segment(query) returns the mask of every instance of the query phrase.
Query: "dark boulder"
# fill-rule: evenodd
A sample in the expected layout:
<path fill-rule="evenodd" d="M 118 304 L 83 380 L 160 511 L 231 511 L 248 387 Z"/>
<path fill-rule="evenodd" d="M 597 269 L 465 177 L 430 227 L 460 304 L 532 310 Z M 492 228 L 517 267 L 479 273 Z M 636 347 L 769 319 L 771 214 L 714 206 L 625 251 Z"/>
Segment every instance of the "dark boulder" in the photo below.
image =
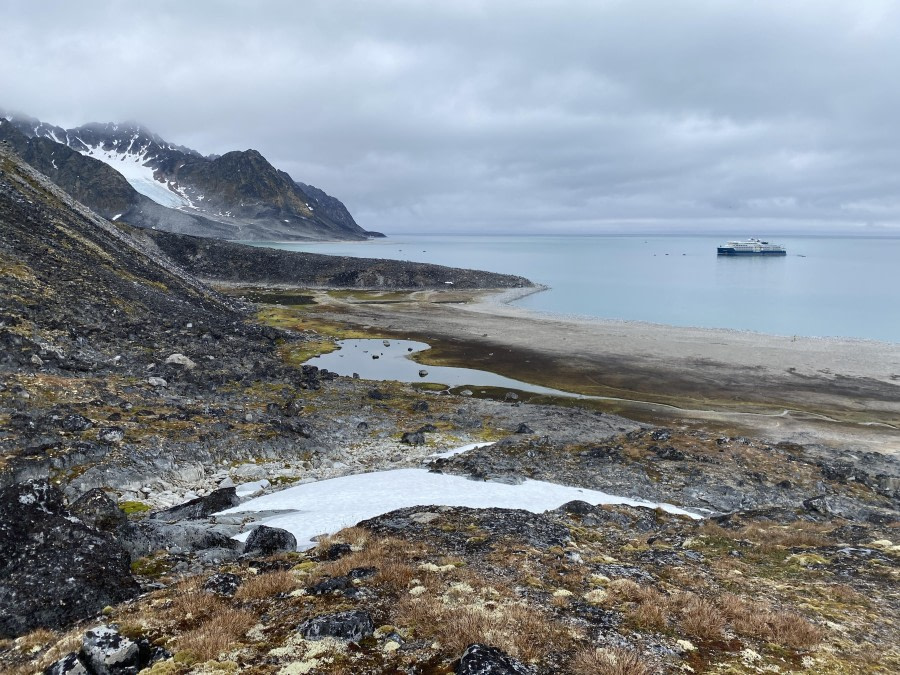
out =
<path fill-rule="evenodd" d="M 351 578 L 348 576 L 340 576 L 324 580 L 308 588 L 309 595 L 328 595 L 340 591 L 346 591 L 354 588 Z"/>
<path fill-rule="evenodd" d="M 533 675 L 533 670 L 494 647 L 476 643 L 468 646 L 461 657 L 456 671 L 456 675 Z"/>
<path fill-rule="evenodd" d="M 402 435 L 401 439 L 401 443 L 412 445 L 425 445 L 425 438 L 424 434 L 420 431 L 415 432 L 406 432 Z"/>
<path fill-rule="evenodd" d="M 69 510 L 87 525 L 95 529 L 107 532 L 113 532 L 129 523 L 127 516 L 106 493 L 96 488 L 85 493 L 70 505 Z"/>
<path fill-rule="evenodd" d="M 350 544 L 344 543 L 335 543 L 317 554 L 317 558 L 322 561 L 333 561 L 351 553 L 351 548 Z"/>
<path fill-rule="evenodd" d="M 130 571 L 130 558 L 125 549 L 108 535 L 88 527 L 65 508 L 61 492 L 44 480 L 14 484 L 0 491 L 0 637 L 17 636 L 39 627 L 58 628 L 95 614 L 105 606 L 123 601 L 136 595 L 139 589 Z"/>
<path fill-rule="evenodd" d="M 82 432 L 90 429 L 94 424 L 87 418 L 77 414 L 71 414 L 62 419 L 59 424 L 62 430 L 68 432 Z"/>
<path fill-rule="evenodd" d="M 353 610 L 315 617 L 304 622 L 299 627 L 300 634 L 307 640 L 319 640 L 327 638 L 333 638 L 345 641 L 357 642 L 371 635 L 375 628 L 371 617 L 366 611 Z"/>
<path fill-rule="evenodd" d="M 283 552 L 296 552 L 297 542 L 295 536 L 287 530 L 260 525 L 251 532 L 244 547 L 244 554 L 267 555 Z"/>
<path fill-rule="evenodd" d="M 218 489 L 205 496 L 200 497 L 153 514 L 152 518 L 172 522 L 206 518 L 215 513 L 238 505 L 240 501 L 236 494 L 236 487 L 227 487 Z"/>
<path fill-rule="evenodd" d="M 654 451 L 657 457 L 663 460 L 678 461 L 682 461 L 686 459 L 686 455 L 681 451 L 671 446 L 661 447 L 651 445 L 650 450 Z"/>

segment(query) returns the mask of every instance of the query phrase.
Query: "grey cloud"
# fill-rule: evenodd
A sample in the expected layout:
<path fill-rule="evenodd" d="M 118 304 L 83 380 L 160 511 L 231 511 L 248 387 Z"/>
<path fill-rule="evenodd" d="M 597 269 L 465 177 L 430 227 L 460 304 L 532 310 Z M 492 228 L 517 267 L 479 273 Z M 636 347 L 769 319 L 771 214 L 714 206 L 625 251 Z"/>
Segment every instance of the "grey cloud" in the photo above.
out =
<path fill-rule="evenodd" d="M 300 181 L 316 184 L 343 199 L 366 228 L 388 231 L 542 230 L 579 231 L 610 227 L 656 227 L 768 222 L 787 228 L 877 225 L 900 229 L 900 204 L 893 196 L 900 181 L 900 91 L 893 84 L 895 63 L 900 63 L 900 16 L 895 3 L 883 1 L 796 0 L 792 2 L 724 0 L 463 1 L 317 2 L 43 2 L 5 1 L 0 36 L 0 76 L 0 103 L 62 125 L 136 118 L 168 139 L 211 154 L 253 146 Z"/>

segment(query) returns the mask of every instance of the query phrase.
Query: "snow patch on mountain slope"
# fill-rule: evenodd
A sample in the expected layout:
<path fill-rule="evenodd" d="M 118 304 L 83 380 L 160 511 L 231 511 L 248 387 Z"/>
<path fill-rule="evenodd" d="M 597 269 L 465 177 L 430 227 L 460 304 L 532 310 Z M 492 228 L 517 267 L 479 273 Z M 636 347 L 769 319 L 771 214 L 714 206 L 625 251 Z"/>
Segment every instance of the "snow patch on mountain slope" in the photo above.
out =
<path fill-rule="evenodd" d="M 190 208 L 194 206 L 182 189 L 178 189 L 174 183 L 168 183 L 154 179 L 154 169 L 144 163 L 148 160 L 146 152 L 135 153 L 104 149 L 102 146 L 90 146 L 82 141 L 82 145 L 87 149 L 80 151 L 84 154 L 104 162 L 123 175 L 136 191 L 143 195 L 164 206 L 172 208 Z"/>

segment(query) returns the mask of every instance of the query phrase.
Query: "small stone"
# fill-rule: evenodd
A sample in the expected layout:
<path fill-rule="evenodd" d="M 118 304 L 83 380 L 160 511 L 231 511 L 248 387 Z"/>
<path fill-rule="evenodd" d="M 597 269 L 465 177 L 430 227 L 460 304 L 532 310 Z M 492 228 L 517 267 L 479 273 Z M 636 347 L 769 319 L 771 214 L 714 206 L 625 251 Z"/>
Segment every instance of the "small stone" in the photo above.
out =
<path fill-rule="evenodd" d="M 118 443 L 124 440 L 125 435 L 124 430 L 118 427 L 105 427 L 100 429 L 98 436 L 99 440 L 106 443 Z"/>
<path fill-rule="evenodd" d="M 164 363 L 171 365 L 178 365 L 190 370 L 194 369 L 196 367 L 196 363 L 182 353 L 174 353 L 167 357 Z"/>
<path fill-rule="evenodd" d="M 209 592 L 222 597 L 230 597 L 234 596 L 242 581 L 238 575 L 229 573 L 215 573 L 208 578 L 204 584 L 203 589 Z"/>

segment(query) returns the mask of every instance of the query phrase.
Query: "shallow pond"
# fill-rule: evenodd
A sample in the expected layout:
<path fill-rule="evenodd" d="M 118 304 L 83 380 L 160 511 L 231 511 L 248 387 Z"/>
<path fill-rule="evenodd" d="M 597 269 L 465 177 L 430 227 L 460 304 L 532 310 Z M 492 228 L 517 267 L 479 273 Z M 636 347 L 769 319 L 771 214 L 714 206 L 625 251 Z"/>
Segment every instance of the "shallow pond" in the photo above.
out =
<path fill-rule="evenodd" d="M 306 363 L 346 376 L 351 376 L 355 373 L 364 379 L 389 381 L 438 383 L 453 387 L 465 385 L 474 387 L 483 386 L 506 388 L 535 393 L 576 398 L 586 398 L 580 395 L 535 385 L 509 378 L 486 371 L 474 369 L 424 365 L 417 363 L 410 358 L 413 354 L 427 350 L 431 347 L 426 343 L 404 340 L 352 339 L 338 341 L 339 350 L 312 358 Z"/>

